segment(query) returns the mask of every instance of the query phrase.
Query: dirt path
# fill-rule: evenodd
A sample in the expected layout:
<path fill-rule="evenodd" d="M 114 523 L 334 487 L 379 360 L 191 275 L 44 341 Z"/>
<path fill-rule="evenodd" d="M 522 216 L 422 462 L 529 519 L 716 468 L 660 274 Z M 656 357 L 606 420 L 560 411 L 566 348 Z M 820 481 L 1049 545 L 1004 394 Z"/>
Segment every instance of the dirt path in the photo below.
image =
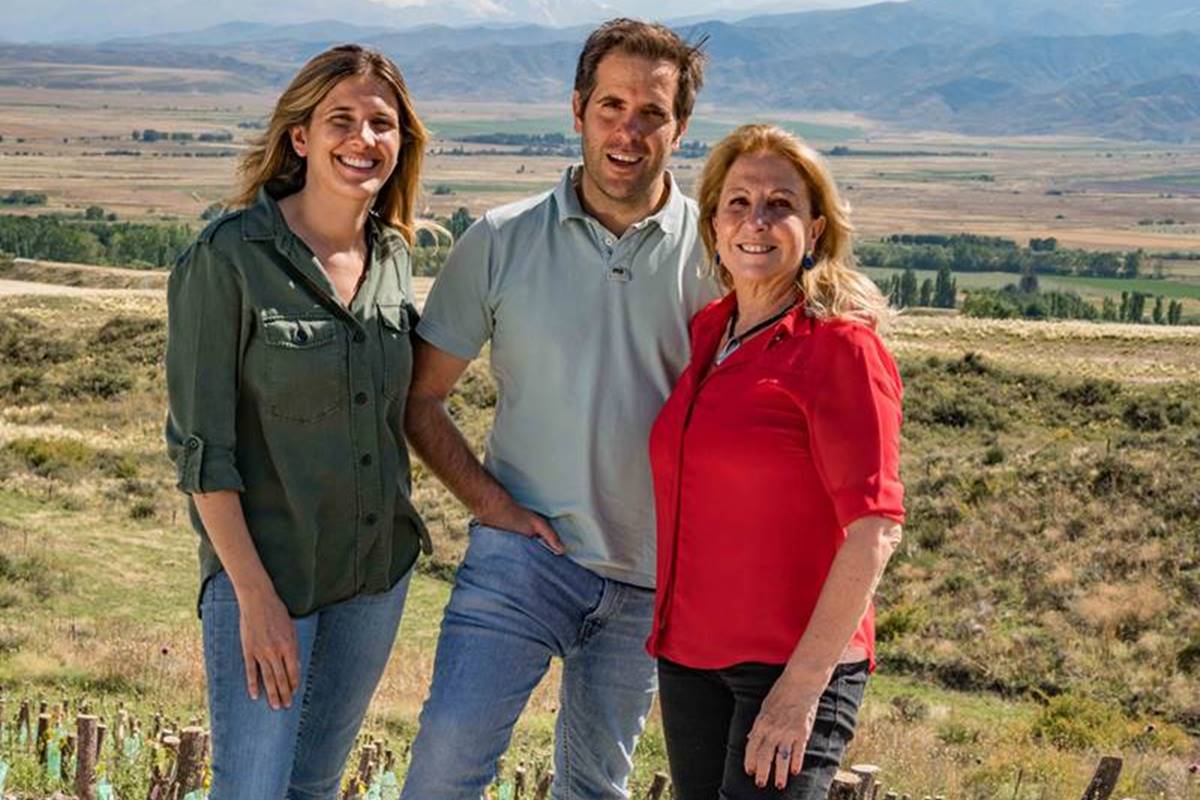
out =
<path fill-rule="evenodd" d="M 162 290 L 146 289 L 111 289 L 79 287 L 37 282 L 0 279 L 0 296 L 29 295 L 76 296 L 129 296 L 133 295 L 150 296 L 162 295 Z"/>

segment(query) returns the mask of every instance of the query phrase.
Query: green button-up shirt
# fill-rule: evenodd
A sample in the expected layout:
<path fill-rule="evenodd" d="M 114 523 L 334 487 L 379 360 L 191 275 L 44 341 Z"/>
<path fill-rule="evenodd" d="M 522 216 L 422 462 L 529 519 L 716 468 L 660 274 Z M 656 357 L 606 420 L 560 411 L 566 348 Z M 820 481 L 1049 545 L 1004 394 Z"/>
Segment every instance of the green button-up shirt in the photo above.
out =
<path fill-rule="evenodd" d="M 396 230 L 370 219 L 370 261 L 365 280 L 348 308 L 341 303 L 327 275 L 309 248 L 288 228 L 275 200 L 263 191 L 254 206 L 225 215 L 206 228 L 173 268 L 168 285 L 168 337 L 166 364 L 169 404 L 165 438 L 184 493 L 237 490 L 254 545 L 290 614 L 299 617 L 356 594 L 386 591 L 410 569 L 420 549 L 429 550 L 428 535 L 411 502 L 410 462 L 403 434 L 404 407 L 412 368 L 411 331 L 415 320 L 408 246 Z M 190 519 L 200 538 L 201 585 L 222 568 L 190 498 Z"/>

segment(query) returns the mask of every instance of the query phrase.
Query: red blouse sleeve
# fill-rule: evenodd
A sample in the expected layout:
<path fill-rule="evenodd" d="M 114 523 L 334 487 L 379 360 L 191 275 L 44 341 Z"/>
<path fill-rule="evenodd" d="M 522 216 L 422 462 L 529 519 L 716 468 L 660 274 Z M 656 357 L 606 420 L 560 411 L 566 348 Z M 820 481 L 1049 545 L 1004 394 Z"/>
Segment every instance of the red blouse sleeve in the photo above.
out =
<path fill-rule="evenodd" d="M 863 516 L 876 515 L 904 522 L 903 487 L 899 478 L 899 463 L 902 387 L 895 362 L 877 335 L 864 325 L 847 322 L 833 322 L 819 328 L 813 346 L 808 419 L 811 446 L 816 467 L 835 508 L 839 524 L 844 527 Z"/>

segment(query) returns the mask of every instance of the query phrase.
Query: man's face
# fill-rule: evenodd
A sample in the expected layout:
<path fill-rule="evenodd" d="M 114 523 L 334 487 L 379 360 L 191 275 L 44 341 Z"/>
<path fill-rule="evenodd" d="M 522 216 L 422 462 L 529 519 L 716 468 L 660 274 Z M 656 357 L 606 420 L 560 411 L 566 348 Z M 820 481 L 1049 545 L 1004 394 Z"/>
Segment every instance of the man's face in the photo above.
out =
<path fill-rule="evenodd" d="M 611 202 L 632 205 L 652 204 L 657 199 L 666 162 L 671 152 L 678 146 L 686 128 L 674 115 L 674 106 L 678 82 L 678 68 L 669 62 L 613 51 L 606 55 L 597 66 L 595 86 L 585 108 L 577 91 L 573 98 L 575 129 L 582 137 L 585 191 L 597 191 Z"/>

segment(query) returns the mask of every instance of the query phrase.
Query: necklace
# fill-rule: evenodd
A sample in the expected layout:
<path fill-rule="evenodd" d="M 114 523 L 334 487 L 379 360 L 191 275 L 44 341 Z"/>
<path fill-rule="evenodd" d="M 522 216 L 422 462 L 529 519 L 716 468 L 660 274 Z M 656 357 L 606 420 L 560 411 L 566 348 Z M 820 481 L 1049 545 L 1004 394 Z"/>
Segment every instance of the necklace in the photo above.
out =
<path fill-rule="evenodd" d="M 741 347 L 744 342 L 758 333 L 777 322 L 793 309 L 797 301 L 793 301 L 770 317 L 754 325 L 738 336 L 733 333 L 738 317 L 737 307 L 735 306 L 731 315 L 727 331 L 727 339 L 725 345 L 720 349 L 715 358 L 714 365 L 718 366 Z"/>

